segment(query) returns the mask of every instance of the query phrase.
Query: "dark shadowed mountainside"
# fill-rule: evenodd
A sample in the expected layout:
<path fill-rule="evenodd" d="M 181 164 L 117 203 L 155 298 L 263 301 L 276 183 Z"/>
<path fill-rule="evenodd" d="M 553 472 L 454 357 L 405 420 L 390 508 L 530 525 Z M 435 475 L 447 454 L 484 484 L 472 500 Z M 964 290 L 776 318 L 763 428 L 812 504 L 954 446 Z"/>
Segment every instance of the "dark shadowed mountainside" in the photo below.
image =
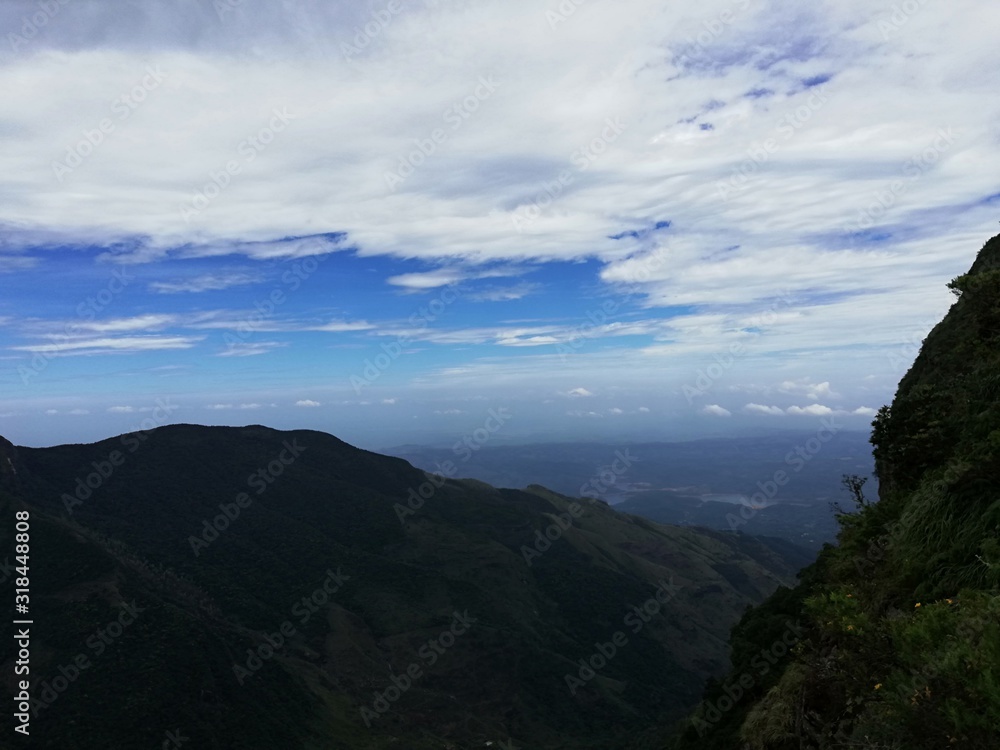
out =
<path fill-rule="evenodd" d="M 727 631 L 748 607 L 794 579 L 798 562 L 780 547 L 743 535 L 663 526 L 614 511 L 601 501 L 575 501 L 539 487 L 511 490 L 430 476 L 403 461 L 359 450 L 323 432 L 177 425 L 88 444 L 30 450 L 0 443 L 0 517 L 26 510 L 31 513 L 32 747 L 72 749 L 159 747 L 176 729 L 197 748 L 472 748 L 513 746 L 535 748 L 625 748 L 640 729 L 677 720 L 694 706 L 707 676 L 722 676 L 728 665 Z M 13 644 L 0 646 L 3 674 L 12 674 Z M 12 525 L 2 525 L 0 549 L 13 550 Z M 12 595 L 13 577 L 3 579 L 3 596 Z"/>

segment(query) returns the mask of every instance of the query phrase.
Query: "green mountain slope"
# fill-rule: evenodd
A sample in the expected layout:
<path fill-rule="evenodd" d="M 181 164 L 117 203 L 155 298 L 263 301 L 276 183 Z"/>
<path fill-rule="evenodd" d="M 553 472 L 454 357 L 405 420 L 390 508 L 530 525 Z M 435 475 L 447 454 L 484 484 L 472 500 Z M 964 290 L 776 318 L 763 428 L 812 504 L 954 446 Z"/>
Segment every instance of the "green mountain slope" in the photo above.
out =
<path fill-rule="evenodd" d="M 0 442 L 0 518 L 25 509 L 31 513 L 32 748 L 158 748 L 177 731 L 197 748 L 466 748 L 515 746 L 525 748 L 626 748 L 636 732 L 657 722 L 677 721 L 696 703 L 705 678 L 728 668 L 727 631 L 745 610 L 794 578 L 795 569 L 777 549 L 745 536 L 668 527 L 615 512 L 602 502 L 575 501 L 535 486 L 523 492 L 433 477 L 400 460 L 361 451 L 321 432 L 177 425 L 89 444 L 31 450 Z M 16 651 L 9 641 L 0 646 L 4 674 L 11 674 Z M 13 548 L 13 524 L 0 526 L 0 555 Z M 0 596 L 13 595 L 13 577 L 3 577 Z"/>
<path fill-rule="evenodd" d="M 896 748 L 908 750 L 1000 747 L 1000 325 L 1000 240 L 997 236 L 984 246 L 971 270 L 950 285 L 959 297 L 944 320 L 929 334 L 914 365 L 901 382 L 892 405 L 881 410 L 873 424 L 872 440 L 880 484 L 877 504 L 858 497 L 858 513 L 842 516 L 839 548 L 826 548 L 795 590 L 781 590 L 765 604 L 747 614 L 732 633 L 734 671 L 723 682 L 711 684 L 700 707 L 686 723 L 674 748 L 775 750 L 845 748 Z M 761 674 L 756 656 L 776 643 L 784 622 L 797 622 L 803 631 L 777 669 Z"/>

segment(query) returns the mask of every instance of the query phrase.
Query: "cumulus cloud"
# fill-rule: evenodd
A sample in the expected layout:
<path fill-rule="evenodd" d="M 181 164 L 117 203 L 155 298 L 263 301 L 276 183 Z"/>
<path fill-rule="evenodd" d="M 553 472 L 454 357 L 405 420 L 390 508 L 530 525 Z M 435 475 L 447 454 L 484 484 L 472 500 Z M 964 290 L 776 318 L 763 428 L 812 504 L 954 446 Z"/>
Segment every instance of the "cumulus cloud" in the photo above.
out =
<path fill-rule="evenodd" d="M 787 409 L 788 415 L 803 416 L 827 416 L 833 414 L 834 410 L 827 406 L 819 404 L 814 404 L 804 407 L 792 406 Z"/>
<path fill-rule="evenodd" d="M 749 403 L 743 407 L 747 413 L 771 416 L 782 416 L 786 413 L 780 407 L 774 406 L 770 406 L 754 403 Z"/>
<path fill-rule="evenodd" d="M 588 397 L 593 397 L 595 394 L 585 388 L 579 387 L 570 390 L 562 395 L 565 395 L 573 398 Z"/>
<path fill-rule="evenodd" d="M 389 284 L 413 290 L 426 290 L 451 285 L 462 279 L 459 273 L 439 272 L 415 273 L 391 277 L 387 280 Z"/>
<path fill-rule="evenodd" d="M 300 400 L 295 403 L 295 407 L 312 408 L 320 407 L 321 403 L 311 400 Z"/>
<path fill-rule="evenodd" d="M 733 414 L 722 406 L 713 404 L 714 405 L 707 405 L 702 409 L 702 413 L 713 416 L 722 417 L 729 417 Z"/>
<path fill-rule="evenodd" d="M 785 393 L 804 395 L 807 399 L 816 400 L 825 397 L 834 397 L 838 395 L 832 389 L 829 382 L 825 381 L 820 383 L 811 383 L 808 378 L 795 381 L 785 381 L 779 386 L 779 390 Z"/>
<path fill-rule="evenodd" d="M 877 410 L 866 406 L 862 406 L 854 410 L 851 414 L 868 417 L 873 417 L 877 415 Z"/>

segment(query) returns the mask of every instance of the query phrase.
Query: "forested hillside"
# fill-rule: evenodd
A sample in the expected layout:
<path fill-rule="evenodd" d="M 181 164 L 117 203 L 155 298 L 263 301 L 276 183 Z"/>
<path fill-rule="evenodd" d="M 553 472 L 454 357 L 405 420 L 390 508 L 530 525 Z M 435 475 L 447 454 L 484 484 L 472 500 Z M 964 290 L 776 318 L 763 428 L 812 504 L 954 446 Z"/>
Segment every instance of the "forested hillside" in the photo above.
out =
<path fill-rule="evenodd" d="M 745 609 L 794 579 L 796 569 L 777 548 L 743 535 L 667 527 L 616 512 L 602 502 L 567 498 L 543 489 L 511 490 L 424 474 L 404 461 L 359 450 L 323 432 L 176 425 L 84 445 L 28 450 L 0 440 L 0 516 L 31 512 L 32 747 L 73 749 L 158 747 L 176 729 L 196 748 L 404 748 L 408 750 L 496 746 L 625 749 L 636 733 L 656 723 L 677 721 L 696 704 L 705 678 L 728 668 L 726 634 Z M 0 645 L 4 674 L 13 674 L 14 641 Z M 13 524 L 0 526 L 0 549 L 13 550 Z M 0 580 L 0 593 L 13 599 L 14 576 Z"/>
<path fill-rule="evenodd" d="M 734 671 L 723 681 L 710 683 L 703 702 L 672 746 L 677 750 L 792 750 L 846 748 L 933 750 L 950 747 L 983 749 L 1000 747 L 1000 436 L 1000 236 L 983 247 L 970 272 L 950 282 L 957 299 L 949 314 L 928 336 L 914 365 L 902 380 L 893 403 L 879 411 L 871 432 L 879 483 L 878 503 L 866 498 L 859 480 L 849 480 L 858 507 L 840 517 L 839 547 L 827 547 L 794 590 L 781 589 L 767 603 L 749 612 L 732 633 Z M 778 649 L 790 626 L 795 632 L 785 656 L 772 665 L 760 656 Z"/>

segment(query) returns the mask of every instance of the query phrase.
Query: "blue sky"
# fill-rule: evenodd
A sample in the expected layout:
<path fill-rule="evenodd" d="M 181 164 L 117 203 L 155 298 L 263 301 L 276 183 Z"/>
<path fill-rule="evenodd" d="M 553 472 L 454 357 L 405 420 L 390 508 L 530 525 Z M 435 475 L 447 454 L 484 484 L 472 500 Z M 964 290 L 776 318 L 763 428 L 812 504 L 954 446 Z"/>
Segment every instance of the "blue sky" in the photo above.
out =
<path fill-rule="evenodd" d="M 495 439 L 671 439 L 817 427 L 823 417 L 860 430 L 892 395 L 924 335 L 952 304 L 945 283 L 966 269 L 997 225 L 1000 130 L 994 76 L 1000 62 L 982 4 L 819 2 L 805 6 L 725 0 L 679 8 L 642 0 L 579 2 L 258 3 L 253 0 L 175 3 L 168 14 L 152 2 L 41 4 L 16 0 L 0 7 L 0 79 L 9 93 L 0 104 L 0 433 L 21 445 L 84 441 L 170 421 L 319 428 L 366 447 L 457 439 L 480 427 L 494 408 L 514 414 Z"/>

